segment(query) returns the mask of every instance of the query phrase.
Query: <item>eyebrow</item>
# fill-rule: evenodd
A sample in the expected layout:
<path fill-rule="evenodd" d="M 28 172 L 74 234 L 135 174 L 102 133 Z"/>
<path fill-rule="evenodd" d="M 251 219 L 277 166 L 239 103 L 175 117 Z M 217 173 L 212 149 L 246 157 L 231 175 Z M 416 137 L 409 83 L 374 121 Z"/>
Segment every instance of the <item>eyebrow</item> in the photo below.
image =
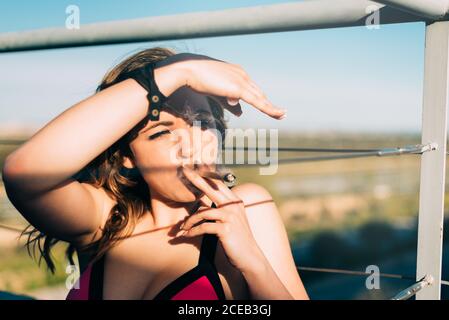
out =
<path fill-rule="evenodd" d="M 158 126 L 164 125 L 166 126 L 170 126 L 174 124 L 174 122 L 172 121 L 161 121 L 152 124 L 145 129 L 140 132 L 139 134 L 142 134 L 147 131 Z"/>

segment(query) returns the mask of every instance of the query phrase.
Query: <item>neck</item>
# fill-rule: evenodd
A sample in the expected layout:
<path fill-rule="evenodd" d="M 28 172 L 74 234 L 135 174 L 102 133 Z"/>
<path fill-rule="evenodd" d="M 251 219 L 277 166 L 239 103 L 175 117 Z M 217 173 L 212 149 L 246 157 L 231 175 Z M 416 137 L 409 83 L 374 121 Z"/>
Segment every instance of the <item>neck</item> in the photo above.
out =
<path fill-rule="evenodd" d="M 195 209 L 201 206 L 205 206 L 210 207 L 213 202 L 205 195 L 193 202 L 186 203 L 182 203 L 168 200 L 163 198 L 159 195 L 155 194 L 151 194 L 151 213 L 153 221 L 153 226 L 156 228 L 162 228 L 172 226 L 182 222 L 187 217 L 192 214 L 196 211 Z"/>

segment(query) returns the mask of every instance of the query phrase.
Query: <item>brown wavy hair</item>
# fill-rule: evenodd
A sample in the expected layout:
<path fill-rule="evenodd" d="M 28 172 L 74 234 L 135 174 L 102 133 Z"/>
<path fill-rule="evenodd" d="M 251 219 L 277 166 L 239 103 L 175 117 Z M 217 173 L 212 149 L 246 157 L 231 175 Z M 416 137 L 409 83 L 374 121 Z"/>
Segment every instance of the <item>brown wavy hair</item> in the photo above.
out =
<path fill-rule="evenodd" d="M 132 160 L 133 155 L 129 145 L 135 138 L 148 121 L 148 116 L 132 128 L 131 130 L 98 156 L 72 177 L 80 182 L 90 183 L 97 188 L 103 188 L 117 203 L 111 210 L 102 231 L 100 239 L 81 249 L 91 255 L 91 261 L 97 260 L 120 240 L 129 236 L 140 218 L 149 210 L 150 201 L 148 185 L 137 168 L 129 169 L 123 166 L 123 158 L 129 156 Z M 111 69 L 103 78 L 96 90 L 97 93 L 119 82 L 119 77 L 123 74 L 144 66 L 164 59 L 176 53 L 174 50 L 161 47 L 155 47 L 135 53 Z M 49 270 L 54 274 L 55 268 L 51 253 L 53 246 L 60 240 L 43 233 L 30 225 L 21 234 L 27 236 L 26 245 L 29 255 L 36 259 L 36 253 L 39 253 L 39 266 L 43 258 Z M 224 141 L 226 125 L 222 106 L 215 100 L 207 97 L 210 105 L 216 128 Z M 66 256 L 70 263 L 74 264 L 73 256 L 76 250 L 74 244 L 69 244 L 66 250 Z"/>

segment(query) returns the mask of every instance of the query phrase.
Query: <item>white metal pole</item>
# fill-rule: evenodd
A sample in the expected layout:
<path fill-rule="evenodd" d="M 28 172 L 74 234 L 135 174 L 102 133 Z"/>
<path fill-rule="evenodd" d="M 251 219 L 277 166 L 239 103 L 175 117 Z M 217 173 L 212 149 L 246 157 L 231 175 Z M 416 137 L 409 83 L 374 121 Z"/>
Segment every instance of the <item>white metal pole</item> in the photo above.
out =
<path fill-rule="evenodd" d="M 440 299 L 442 258 L 445 180 L 447 129 L 447 124 L 449 73 L 449 22 L 444 21 L 426 25 L 425 56 L 424 85 L 422 121 L 422 142 L 435 142 L 439 145 L 437 150 L 422 154 L 421 163 L 421 173 L 418 234 L 417 269 L 417 281 L 427 275 L 433 277 L 433 283 L 417 293 L 416 299 Z"/>
<path fill-rule="evenodd" d="M 373 9 L 378 10 L 379 23 L 383 24 L 420 21 L 424 20 L 421 16 L 415 15 L 368 0 L 314 0 L 250 7 L 162 16 L 156 16 L 137 19 L 89 24 L 81 24 L 80 29 L 68 29 L 64 27 L 56 28 L 6 33 L 0 34 L 0 52 L 5 52 L 59 48 L 125 43 L 148 41 L 159 41 L 206 37 L 304 30 L 357 26 L 365 26 L 367 18 L 371 16 Z"/>

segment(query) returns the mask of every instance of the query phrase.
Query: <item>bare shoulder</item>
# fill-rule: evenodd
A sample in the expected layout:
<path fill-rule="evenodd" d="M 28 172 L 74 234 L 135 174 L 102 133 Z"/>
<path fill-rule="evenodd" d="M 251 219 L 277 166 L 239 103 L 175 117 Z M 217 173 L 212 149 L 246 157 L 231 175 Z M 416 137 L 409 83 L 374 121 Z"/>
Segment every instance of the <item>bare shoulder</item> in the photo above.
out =
<path fill-rule="evenodd" d="M 267 197 L 271 198 L 271 195 L 267 189 L 259 184 L 255 183 L 243 183 L 245 184 L 238 185 L 232 188 L 232 191 L 238 195 L 245 198 L 241 200 L 245 200 L 258 199 Z"/>
<path fill-rule="evenodd" d="M 246 210 L 251 210 L 263 207 L 267 209 L 274 205 L 273 199 L 269 191 L 264 187 L 258 184 L 254 183 L 244 183 L 244 184 L 236 186 L 232 189 L 233 193 L 234 193 L 244 202 Z"/>
<path fill-rule="evenodd" d="M 286 228 L 282 218 L 272 197 L 268 190 L 262 186 L 254 183 L 247 183 L 235 187 L 231 190 L 244 202 L 246 215 L 251 230 L 255 240 L 283 284 L 295 299 L 308 299 L 308 296 L 297 271 L 290 244 Z"/>
<path fill-rule="evenodd" d="M 266 228 L 273 224 L 275 219 L 279 225 L 280 219 L 278 210 L 270 192 L 264 187 L 255 183 L 246 183 L 241 185 L 235 186 L 232 190 L 236 196 L 243 201 L 247 218 L 253 231 L 261 234 L 266 231 Z"/>

